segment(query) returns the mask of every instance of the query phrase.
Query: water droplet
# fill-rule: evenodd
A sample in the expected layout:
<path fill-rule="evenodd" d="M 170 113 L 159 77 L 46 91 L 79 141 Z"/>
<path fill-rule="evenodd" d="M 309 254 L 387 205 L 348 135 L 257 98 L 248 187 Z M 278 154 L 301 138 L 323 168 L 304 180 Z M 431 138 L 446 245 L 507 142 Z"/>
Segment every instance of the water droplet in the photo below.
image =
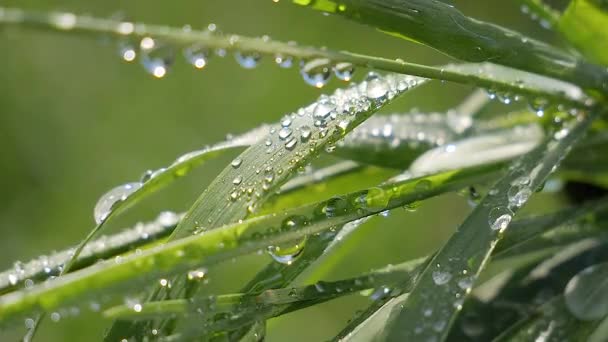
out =
<path fill-rule="evenodd" d="M 242 163 L 242 159 L 238 158 L 234 159 L 231 163 L 231 166 L 236 169 L 238 169 L 241 165 Z"/>
<path fill-rule="evenodd" d="M 186 61 L 198 69 L 203 69 L 207 65 L 210 53 L 208 49 L 203 46 L 199 45 L 193 45 L 193 46 L 186 48 L 183 53 Z"/>
<path fill-rule="evenodd" d="M 446 284 L 451 280 L 452 276 L 450 272 L 444 271 L 436 270 L 432 272 L 432 276 L 433 280 L 436 285 L 442 285 Z"/>
<path fill-rule="evenodd" d="M 239 185 L 241 184 L 243 179 L 242 176 L 238 175 L 240 176 L 235 177 L 232 182 L 235 185 Z"/>
<path fill-rule="evenodd" d="M 119 49 L 118 51 L 119 55 L 123 60 L 127 62 L 131 62 L 135 60 L 137 56 L 137 52 L 135 47 L 131 44 L 127 42 L 121 42 L 119 45 Z"/>
<path fill-rule="evenodd" d="M 53 322 L 57 322 L 61 319 L 61 315 L 57 312 L 52 312 L 54 313 L 51 313 L 50 317 Z"/>
<path fill-rule="evenodd" d="M 307 240 L 307 236 L 304 236 L 297 241 L 274 246 L 269 246 L 267 250 L 271 257 L 276 261 L 280 263 L 290 265 L 303 251 Z M 300 228 L 307 224 L 306 218 L 303 216 L 293 216 L 284 220 L 281 226 L 281 230 L 287 231 Z"/>
<path fill-rule="evenodd" d="M 290 128 L 284 127 L 279 131 L 278 135 L 281 140 L 285 140 L 292 135 L 292 131 Z"/>
<path fill-rule="evenodd" d="M 112 189 L 100 197 L 94 209 L 94 215 L 95 221 L 98 225 L 103 222 L 111 212 L 114 205 L 118 202 L 123 201 L 130 195 L 141 187 L 142 183 L 138 182 L 126 183 L 128 184 L 121 185 Z"/>
<path fill-rule="evenodd" d="M 141 312 L 142 310 L 142 305 L 138 303 L 136 304 L 134 304 L 133 307 L 133 311 L 137 312 Z"/>
<path fill-rule="evenodd" d="M 297 139 L 293 137 L 292 136 L 285 144 L 285 148 L 290 151 L 294 149 L 297 144 Z"/>
<path fill-rule="evenodd" d="M 505 207 L 496 207 L 491 209 L 488 215 L 488 222 L 492 230 L 497 230 L 501 232 L 508 227 L 512 219 L 513 212 L 509 209 Z"/>
<path fill-rule="evenodd" d="M 300 128 L 300 134 L 302 142 L 304 142 L 308 141 L 312 134 L 312 131 L 310 127 L 305 125 L 301 127 Z"/>
<path fill-rule="evenodd" d="M 369 99 L 378 104 L 386 101 L 389 90 L 389 88 L 385 80 L 373 73 L 370 77 L 368 74 L 366 89 L 366 95 Z"/>
<path fill-rule="evenodd" d="M 510 187 L 507 194 L 508 196 L 509 206 L 518 208 L 525 204 L 531 195 L 533 191 L 528 187 L 523 185 L 523 187 L 516 185 Z"/>
<path fill-rule="evenodd" d="M 334 65 L 334 72 L 337 78 L 343 81 L 347 81 L 347 82 L 351 80 L 355 70 L 353 64 L 346 62 L 341 62 Z"/>
<path fill-rule="evenodd" d="M 238 63 L 244 68 L 247 69 L 251 69 L 255 68 L 258 64 L 261 58 L 260 54 L 256 52 L 236 52 L 235 54 L 235 58 Z"/>
<path fill-rule="evenodd" d="M 140 60 L 146 71 L 157 78 L 161 78 L 165 76 L 174 60 L 174 51 L 170 46 L 158 43 L 157 41 L 149 37 L 144 37 L 140 42 L 141 59 Z"/>
<path fill-rule="evenodd" d="M 18 276 L 12 273 L 11 272 L 8 276 L 8 280 L 10 284 L 14 286 L 15 285 L 17 284 L 19 280 Z"/>
<path fill-rule="evenodd" d="M 26 318 L 24 322 L 25 324 L 26 329 L 32 329 L 35 325 L 35 320 L 31 318 Z"/>
<path fill-rule="evenodd" d="M 293 57 L 289 56 L 286 56 L 282 54 L 276 54 L 275 57 L 275 62 L 279 67 L 284 68 L 291 68 L 293 64 Z"/>
<path fill-rule="evenodd" d="M 300 64 L 300 72 L 303 78 L 307 84 L 320 88 L 327 84 L 331 75 L 331 61 L 326 58 L 316 58 L 306 61 L 302 60 Z"/>
<path fill-rule="evenodd" d="M 322 210 L 327 217 L 334 217 L 338 215 L 342 214 L 346 212 L 348 208 L 348 202 L 344 198 L 340 197 L 335 197 L 328 200 L 326 204 Z"/>
<path fill-rule="evenodd" d="M 543 98 L 535 98 L 529 102 L 529 106 L 532 111 L 539 117 L 543 117 L 546 109 L 549 104 L 549 101 Z"/>

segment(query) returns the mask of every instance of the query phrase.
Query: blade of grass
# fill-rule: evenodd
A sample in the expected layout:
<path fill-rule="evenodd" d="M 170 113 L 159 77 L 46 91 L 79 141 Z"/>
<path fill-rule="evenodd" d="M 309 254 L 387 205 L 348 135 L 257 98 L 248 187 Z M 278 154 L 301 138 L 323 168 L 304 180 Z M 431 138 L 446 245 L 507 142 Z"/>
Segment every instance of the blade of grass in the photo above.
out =
<path fill-rule="evenodd" d="M 102 262 L 26 290 L 17 291 L 0 297 L 0 322 L 36 310 L 51 310 L 66 304 L 104 293 L 109 294 L 125 286 L 133 287 L 137 280 L 144 282 L 170 274 L 177 274 L 193 269 L 264 249 L 268 246 L 296 240 L 304 236 L 318 233 L 338 225 L 400 206 L 448 191 L 456 190 L 473 182 L 493 177 L 498 166 L 490 165 L 483 167 L 457 171 L 451 171 L 374 188 L 331 199 L 327 201 L 290 210 L 284 212 L 251 219 L 178 240 L 132 255 L 116 260 Z M 285 220 L 301 220 L 305 220 L 291 229 L 279 229 Z"/>
<path fill-rule="evenodd" d="M 482 87 L 500 89 L 504 91 L 526 95 L 531 98 L 542 97 L 575 106 L 585 106 L 585 102 L 575 98 L 569 98 L 560 93 L 542 88 L 528 87 L 525 82 L 512 83 L 502 81 L 480 73 L 465 73 L 438 67 L 432 67 L 396 60 L 364 55 L 346 51 L 334 51 L 322 48 L 306 47 L 259 38 L 252 38 L 235 35 L 210 34 L 204 31 L 192 30 L 186 31 L 181 28 L 118 21 L 87 16 L 79 16 L 72 13 L 54 12 L 48 13 L 27 11 L 17 8 L 8 8 L 0 7 L 0 25 L 15 25 L 37 29 L 56 31 L 66 33 L 78 33 L 97 36 L 103 34 L 121 39 L 129 39 L 153 37 L 180 47 L 186 47 L 196 43 L 212 49 L 224 49 L 232 51 L 253 52 L 272 55 L 279 54 L 304 59 L 325 58 L 338 62 L 348 62 L 358 66 L 434 79 L 438 79 L 457 83 L 470 84 Z M 565 66 L 560 66 L 560 70 Z"/>
<path fill-rule="evenodd" d="M 356 21 L 373 26 L 389 34 L 426 45 L 458 59 L 471 62 L 482 62 L 489 61 L 511 67 L 560 79 L 602 92 L 608 89 L 608 71 L 601 67 L 587 62 L 547 44 L 525 36 L 515 31 L 468 17 L 452 5 L 436 0 L 316 0 L 310 1 L 292 0 L 294 3 L 311 7 L 318 10 L 337 14 Z"/>
<path fill-rule="evenodd" d="M 463 301 L 469 294 L 470 288 L 485 266 L 494 247 L 509 224 L 513 215 L 527 200 L 532 190 L 537 189 L 574 144 L 587 130 L 595 115 L 583 116 L 567 136 L 558 141 L 551 139 L 512 164 L 508 175 L 501 179 L 468 217 L 458 230 L 432 259 L 407 299 L 397 299 L 403 306 L 391 313 L 391 322 L 386 330 L 377 332 L 387 340 L 444 339 L 458 313 Z M 422 313 L 427 309 L 435 313 L 431 324 Z M 458 286 L 465 281 L 467 286 Z M 515 205 L 513 198 L 517 195 Z"/>
<path fill-rule="evenodd" d="M 559 21 L 558 27 L 563 36 L 576 47 L 587 57 L 596 62 L 604 65 L 608 65 L 608 53 L 600 42 L 605 42 L 608 38 L 608 32 L 606 28 L 608 25 L 608 11 L 604 11 L 596 4 L 592 1 L 588 0 L 574 0 L 569 3 L 568 7 Z"/>

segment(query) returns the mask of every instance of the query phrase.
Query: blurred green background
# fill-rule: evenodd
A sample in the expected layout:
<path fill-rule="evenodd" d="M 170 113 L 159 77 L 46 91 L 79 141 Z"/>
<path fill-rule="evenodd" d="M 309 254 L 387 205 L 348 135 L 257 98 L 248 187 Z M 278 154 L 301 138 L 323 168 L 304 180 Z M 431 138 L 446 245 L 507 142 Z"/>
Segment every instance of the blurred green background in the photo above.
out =
<path fill-rule="evenodd" d="M 195 70 L 178 56 L 177 61 L 163 80 L 153 79 L 137 62 L 127 63 L 119 59 L 116 44 L 103 37 L 95 38 L 0 27 L 0 237 L 0 266 L 7 269 L 16 260 L 25 260 L 75 244 L 94 226 L 92 209 L 101 194 L 116 185 L 138 179 L 146 169 L 155 169 L 167 165 L 180 154 L 223 139 L 226 134 L 243 132 L 263 122 L 276 122 L 282 115 L 314 100 L 319 95 L 345 85 L 335 80 L 321 90 L 305 85 L 296 69 L 279 69 L 268 57 L 254 70 L 245 70 L 238 66 L 231 55 L 224 58 L 213 57 L 204 71 Z M 288 4 L 286 0 L 276 4 L 269 0 L 152 1 L 148 0 L 112 1 L 22 1 L 0 1 L 0 5 L 45 10 L 62 10 L 105 17 L 119 13 L 134 21 L 203 28 L 213 21 L 224 32 L 255 36 L 266 34 L 278 40 L 293 40 L 303 45 L 325 46 L 428 64 L 439 64 L 450 60 L 435 51 L 385 35 L 371 28 Z M 381 266 L 424 255 L 441 244 L 469 210 L 465 198 L 450 194 L 427 202 L 415 213 L 397 210 L 387 218 L 373 218 L 362 231 L 370 233 L 361 248 L 351 253 L 335 271 L 331 279 L 347 277 Z M 319 341 L 334 335 L 357 310 L 365 307 L 367 299 L 354 296 L 285 316 L 273 322 L 267 341 Z M 217 159 L 148 200 L 111 226 L 115 229 L 129 226 L 138 221 L 153 219 L 160 210 L 184 211 L 218 172 L 233 158 L 234 154 Z M 461 0 L 453 3 L 468 15 L 517 29 L 540 39 L 553 39 L 551 34 L 520 13 L 517 1 L 491 0 Z M 388 111 L 405 111 L 415 107 L 425 110 L 444 110 L 458 103 L 471 88 L 436 82 L 409 94 L 390 107 Z M 108 323 L 91 314 L 83 313 L 56 323 L 45 322 L 37 341 L 99 340 Z M 208 291 L 222 293 L 237 289 L 270 257 L 261 255 L 210 269 Z M 0 341 L 15 340 L 25 328 L 1 330 Z M 356 80 L 366 72 L 358 69 Z M 505 109 L 495 104 L 493 110 Z"/>

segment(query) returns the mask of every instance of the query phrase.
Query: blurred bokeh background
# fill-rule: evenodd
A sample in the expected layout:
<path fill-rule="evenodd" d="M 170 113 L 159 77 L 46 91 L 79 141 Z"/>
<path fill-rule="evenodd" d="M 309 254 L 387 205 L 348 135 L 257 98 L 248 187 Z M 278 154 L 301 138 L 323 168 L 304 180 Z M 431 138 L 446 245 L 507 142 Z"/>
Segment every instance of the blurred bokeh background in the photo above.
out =
<path fill-rule="evenodd" d="M 263 122 L 275 122 L 284 114 L 312 101 L 321 94 L 346 85 L 334 79 L 321 91 L 302 82 L 297 69 L 280 69 L 267 57 L 254 70 L 246 70 L 237 65 L 232 55 L 212 58 L 205 70 L 196 70 L 179 57 L 164 79 L 156 79 L 146 73 L 138 62 L 126 63 L 118 57 L 117 44 L 102 36 L 94 38 L 0 26 L 0 233 L 0 266 L 7 269 L 17 260 L 25 260 L 76 244 L 94 225 L 92 211 L 99 196 L 116 185 L 138 179 L 145 170 L 165 166 L 182 153 L 222 140 L 227 134 L 243 132 Z M 19 0 L 0 1 L 0 5 L 43 10 L 61 10 L 104 17 L 119 14 L 133 21 L 203 28 L 213 22 L 224 32 L 255 36 L 268 35 L 279 40 L 293 40 L 303 45 L 325 46 L 428 64 L 440 64 L 450 60 L 436 51 L 385 35 L 365 26 L 291 5 L 285 0 L 276 4 L 269 0 L 227 0 L 183 1 L 117 0 L 94 1 Z M 361 247 L 344 259 L 330 279 L 338 279 L 426 254 L 445 240 L 470 209 L 463 196 L 449 195 L 426 202 L 415 213 L 397 209 L 388 218 L 374 218 L 363 229 L 370 234 Z M 367 298 L 352 296 L 286 316 L 273 322 L 267 341 L 321 341 L 335 334 L 357 310 L 365 307 Z M 154 218 L 160 210 L 185 211 L 209 182 L 235 155 L 231 154 L 217 159 L 148 200 L 112 224 L 114 230 Z M 489 0 L 460 0 L 453 3 L 466 14 L 513 28 L 540 39 L 553 40 L 553 36 L 520 12 L 517 1 Z M 416 107 L 423 111 L 448 109 L 458 103 L 472 88 L 436 82 L 408 94 L 384 112 L 406 111 Z M 54 323 L 47 320 L 40 332 L 37 341 L 98 340 L 109 323 L 92 314 L 83 313 Z M 263 255 L 210 269 L 208 291 L 222 293 L 236 289 L 271 258 Z M 15 340 L 24 329 L 0 330 L 0 341 Z M 355 80 L 361 79 L 366 71 L 357 69 Z M 491 110 L 506 110 L 495 103 Z"/>

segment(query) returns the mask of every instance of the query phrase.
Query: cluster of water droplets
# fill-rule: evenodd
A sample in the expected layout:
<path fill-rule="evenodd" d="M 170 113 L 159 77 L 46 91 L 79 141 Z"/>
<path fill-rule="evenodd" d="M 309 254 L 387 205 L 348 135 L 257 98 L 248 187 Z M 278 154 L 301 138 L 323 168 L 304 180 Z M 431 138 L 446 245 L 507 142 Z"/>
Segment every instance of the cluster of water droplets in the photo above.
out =
<path fill-rule="evenodd" d="M 466 295 L 471 292 L 475 280 L 475 276 L 470 274 L 466 268 L 459 271 L 453 270 L 449 265 L 435 264 L 431 275 L 434 285 L 440 288 L 442 293 L 446 294 L 450 297 L 453 308 L 461 311 Z M 434 336 L 442 333 L 447 326 L 451 317 L 451 311 L 446 308 L 438 310 L 434 309 L 430 304 L 427 306 L 423 305 L 420 315 L 425 318 L 422 324 L 416 327 L 414 331 L 414 336 L 422 334 L 430 331 Z M 423 298 L 431 304 L 437 298 Z"/>
<path fill-rule="evenodd" d="M 414 111 L 409 113 L 373 116 L 340 141 L 337 145 L 342 148 L 360 148 L 368 145 L 380 150 L 387 148 L 397 149 L 404 145 L 409 149 L 428 148 L 440 146 L 455 138 L 462 126 L 462 120 L 448 120 L 456 115 L 449 113 L 422 113 Z"/>
<path fill-rule="evenodd" d="M 139 241 L 147 241 L 165 235 L 174 228 L 180 219 L 182 215 L 167 211 L 161 213 L 155 221 L 147 223 L 138 223 L 134 227 L 110 236 L 102 236 L 86 245 L 80 255 L 81 258 L 89 258 L 96 255 L 103 255 L 105 251 L 119 249 L 132 245 Z M 48 255 L 43 255 L 33 260 L 26 262 L 16 262 L 12 268 L 0 273 L 0 288 L 7 288 L 15 286 L 22 285 L 26 288 L 32 287 L 37 282 L 48 279 L 52 279 L 60 274 L 64 265 L 72 256 L 74 252 L 74 247 L 70 249 Z"/>
<path fill-rule="evenodd" d="M 136 25 L 129 22 L 121 22 L 116 28 L 117 32 L 125 37 L 118 43 L 118 54 L 125 62 L 133 62 L 139 57 L 141 63 L 145 70 L 156 78 L 162 78 L 166 76 L 170 68 L 175 61 L 175 48 L 170 44 L 164 43 L 158 39 L 148 36 L 144 37 L 137 41 L 129 37 L 136 31 Z M 348 82 L 352 80 L 355 70 L 354 64 L 347 62 L 335 62 L 327 58 L 319 57 L 300 60 L 299 65 L 300 74 L 307 84 L 319 88 L 325 86 L 333 75 L 340 80 Z M 197 69 L 204 69 L 208 64 L 210 58 L 214 55 L 218 57 L 225 57 L 227 53 L 226 49 L 213 49 L 201 43 L 196 43 L 183 49 L 182 54 L 186 61 Z M 255 51 L 237 50 L 234 55 L 236 62 L 245 69 L 252 69 L 258 66 L 262 59 L 262 53 Z M 293 68 L 296 58 L 284 53 L 276 53 L 273 59 L 275 64 L 281 68 Z M 241 39 L 237 34 L 226 37 L 230 46 L 236 46 Z M 211 23 L 203 34 L 208 35 L 216 34 L 217 26 Z M 262 36 L 261 41 L 266 43 L 271 39 L 267 36 Z M 191 32 L 190 26 L 184 26 L 183 31 Z M 295 46 L 296 42 L 287 42 L 291 46 Z"/>
<path fill-rule="evenodd" d="M 520 8 L 521 12 L 527 15 L 534 21 L 538 21 L 541 27 L 545 28 L 546 29 L 551 29 L 552 27 L 551 22 L 544 18 L 540 16 L 526 4 L 522 4 Z M 542 3 L 541 6 L 543 6 Z"/>

